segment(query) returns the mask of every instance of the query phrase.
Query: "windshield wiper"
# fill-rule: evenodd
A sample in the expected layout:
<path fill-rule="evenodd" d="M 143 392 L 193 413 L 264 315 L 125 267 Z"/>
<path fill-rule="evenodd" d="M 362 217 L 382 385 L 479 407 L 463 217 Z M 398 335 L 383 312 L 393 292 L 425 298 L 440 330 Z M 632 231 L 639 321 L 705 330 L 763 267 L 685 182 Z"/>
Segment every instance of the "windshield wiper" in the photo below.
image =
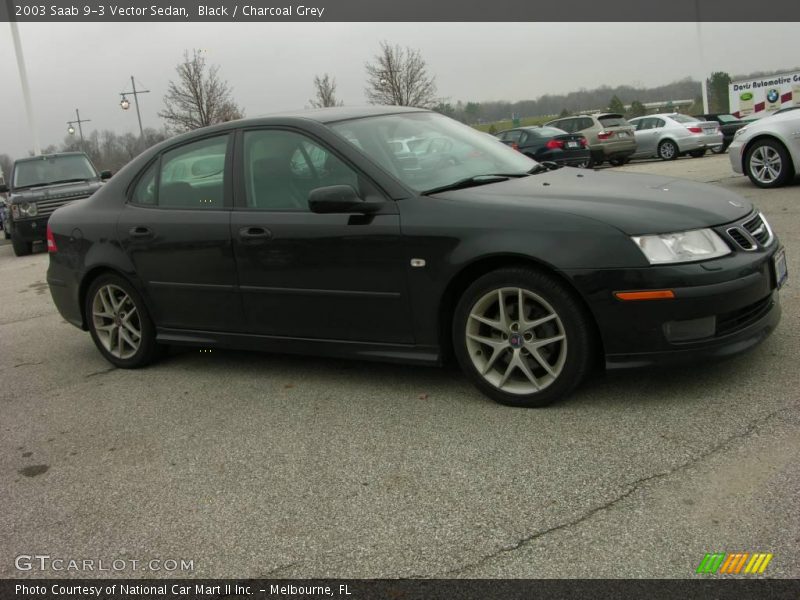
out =
<path fill-rule="evenodd" d="M 454 190 L 494 183 L 507 180 L 511 178 L 525 177 L 530 173 L 513 173 L 509 174 L 486 174 L 474 176 L 462 179 L 450 184 L 441 186 L 422 192 L 423 196 L 443 191 Z"/>
<path fill-rule="evenodd" d="M 52 185 L 64 183 L 79 182 L 84 182 L 89 180 L 91 178 L 70 178 L 72 179 L 67 179 L 52 181 L 48 183 L 42 185 Z"/>

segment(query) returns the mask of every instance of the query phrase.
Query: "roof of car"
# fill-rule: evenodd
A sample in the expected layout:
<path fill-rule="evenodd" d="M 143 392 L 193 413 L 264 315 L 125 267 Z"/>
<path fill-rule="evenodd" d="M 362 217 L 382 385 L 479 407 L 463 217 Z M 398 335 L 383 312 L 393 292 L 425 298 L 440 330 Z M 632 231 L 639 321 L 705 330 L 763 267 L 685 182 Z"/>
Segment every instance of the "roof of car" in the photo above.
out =
<path fill-rule="evenodd" d="M 86 156 L 85 152 L 75 151 L 68 152 L 63 152 L 44 154 L 16 159 L 16 162 L 30 161 L 39 160 L 45 160 L 50 158 L 54 158 L 64 156 L 68 156 L 79 155 Z"/>
<path fill-rule="evenodd" d="M 322 123 L 328 123 L 366 117 L 392 114 L 418 112 L 424 112 L 428 109 L 400 106 L 372 105 L 368 106 L 347 106 L 298 110 L 260 115 L 256 117 L 243 119 L 244 122 L 271 118 L 300 118 L 312 120 Z"/>

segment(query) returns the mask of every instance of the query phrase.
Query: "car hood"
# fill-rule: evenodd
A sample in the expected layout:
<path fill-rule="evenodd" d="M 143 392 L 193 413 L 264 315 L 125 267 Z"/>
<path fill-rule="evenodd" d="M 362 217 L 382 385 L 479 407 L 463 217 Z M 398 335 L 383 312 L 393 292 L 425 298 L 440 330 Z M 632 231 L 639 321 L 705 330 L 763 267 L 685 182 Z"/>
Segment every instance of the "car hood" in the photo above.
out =
<path fill-rule="evenodd" d="M 569 168 L 563 168 L 526 177 L 458 190 L 436 193 L 437 197 L 458 201 L 484 203 L 488 207 L 529 209 L 574 214 L 600 221 L 617 228 L 630 235 L 675 232 L 720 225 L 742 218 L 753 210 L 752 204 L 740 196 L 719 187 L 671 177 Z"/>
<path fill-rule="evenodd" d="M 91 181 L 87 182 L 74 182 L 61 184 L 57 184 L 41 187 L 16 191 L 12 191 L 9 199 L 13 202 L 24 202 L 39 201 L 51 199 L 59 199 L 82 198 L 92 194 L 103 185 L 103 182 L 97 181 Z"/>

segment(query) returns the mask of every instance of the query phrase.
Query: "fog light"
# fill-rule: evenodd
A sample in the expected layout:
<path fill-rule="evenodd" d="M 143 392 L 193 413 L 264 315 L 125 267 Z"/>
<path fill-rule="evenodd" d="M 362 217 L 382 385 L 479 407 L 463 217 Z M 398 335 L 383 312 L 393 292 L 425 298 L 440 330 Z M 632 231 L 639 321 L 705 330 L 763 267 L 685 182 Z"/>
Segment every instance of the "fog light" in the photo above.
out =
<path fill-rule="evenodd" d="M 665 336 L 669 342 L 680 342 L 701 339 L 711 337 L 715 334 L 716 326 L 716 316 L 688 320 L 672 321 L 664 324 L 663 328 Z"/>

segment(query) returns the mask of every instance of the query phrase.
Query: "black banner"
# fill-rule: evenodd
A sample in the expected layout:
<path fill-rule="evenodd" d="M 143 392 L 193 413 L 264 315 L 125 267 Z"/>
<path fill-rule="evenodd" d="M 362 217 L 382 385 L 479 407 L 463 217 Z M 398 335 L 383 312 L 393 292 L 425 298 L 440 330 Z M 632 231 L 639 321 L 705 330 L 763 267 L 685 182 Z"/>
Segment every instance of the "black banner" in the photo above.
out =
<path fill-rule="evenodd" d="M 778 0 L 766 6 L 752 0 L 671 0 L 667 4 L 650 0 L 495 0 L 491 2 L 467 2 L 455 0 L 309 0 L 305 4 L 291 0 L 100 0 L 0 0 L 0 20 L 36 22 L 145 22 L 149 21 L 190 22 L 440 22 L 673 22 L 783 22 L 800 21 L 800 3 L 795 0 Z"/>
<path fill-rule="evenodd" d="M 54 600 L 214 600 L 218 599 L 239 600 L 315 599 L 334 598 L 341 600 L 489 600 L 493 599 L 512 600 L 620 600 L 628 598 L 654 600 L 761 600 L 796 600 L 800 595 L 800 580 L 728 579 L 711 577 L 686 580 L 369 580 L 186 580 L 123 580 L 107 579 L 85 580 L 71 579 L 53 580 L 3 580 L 0 584 L 0 599 Z"/>

